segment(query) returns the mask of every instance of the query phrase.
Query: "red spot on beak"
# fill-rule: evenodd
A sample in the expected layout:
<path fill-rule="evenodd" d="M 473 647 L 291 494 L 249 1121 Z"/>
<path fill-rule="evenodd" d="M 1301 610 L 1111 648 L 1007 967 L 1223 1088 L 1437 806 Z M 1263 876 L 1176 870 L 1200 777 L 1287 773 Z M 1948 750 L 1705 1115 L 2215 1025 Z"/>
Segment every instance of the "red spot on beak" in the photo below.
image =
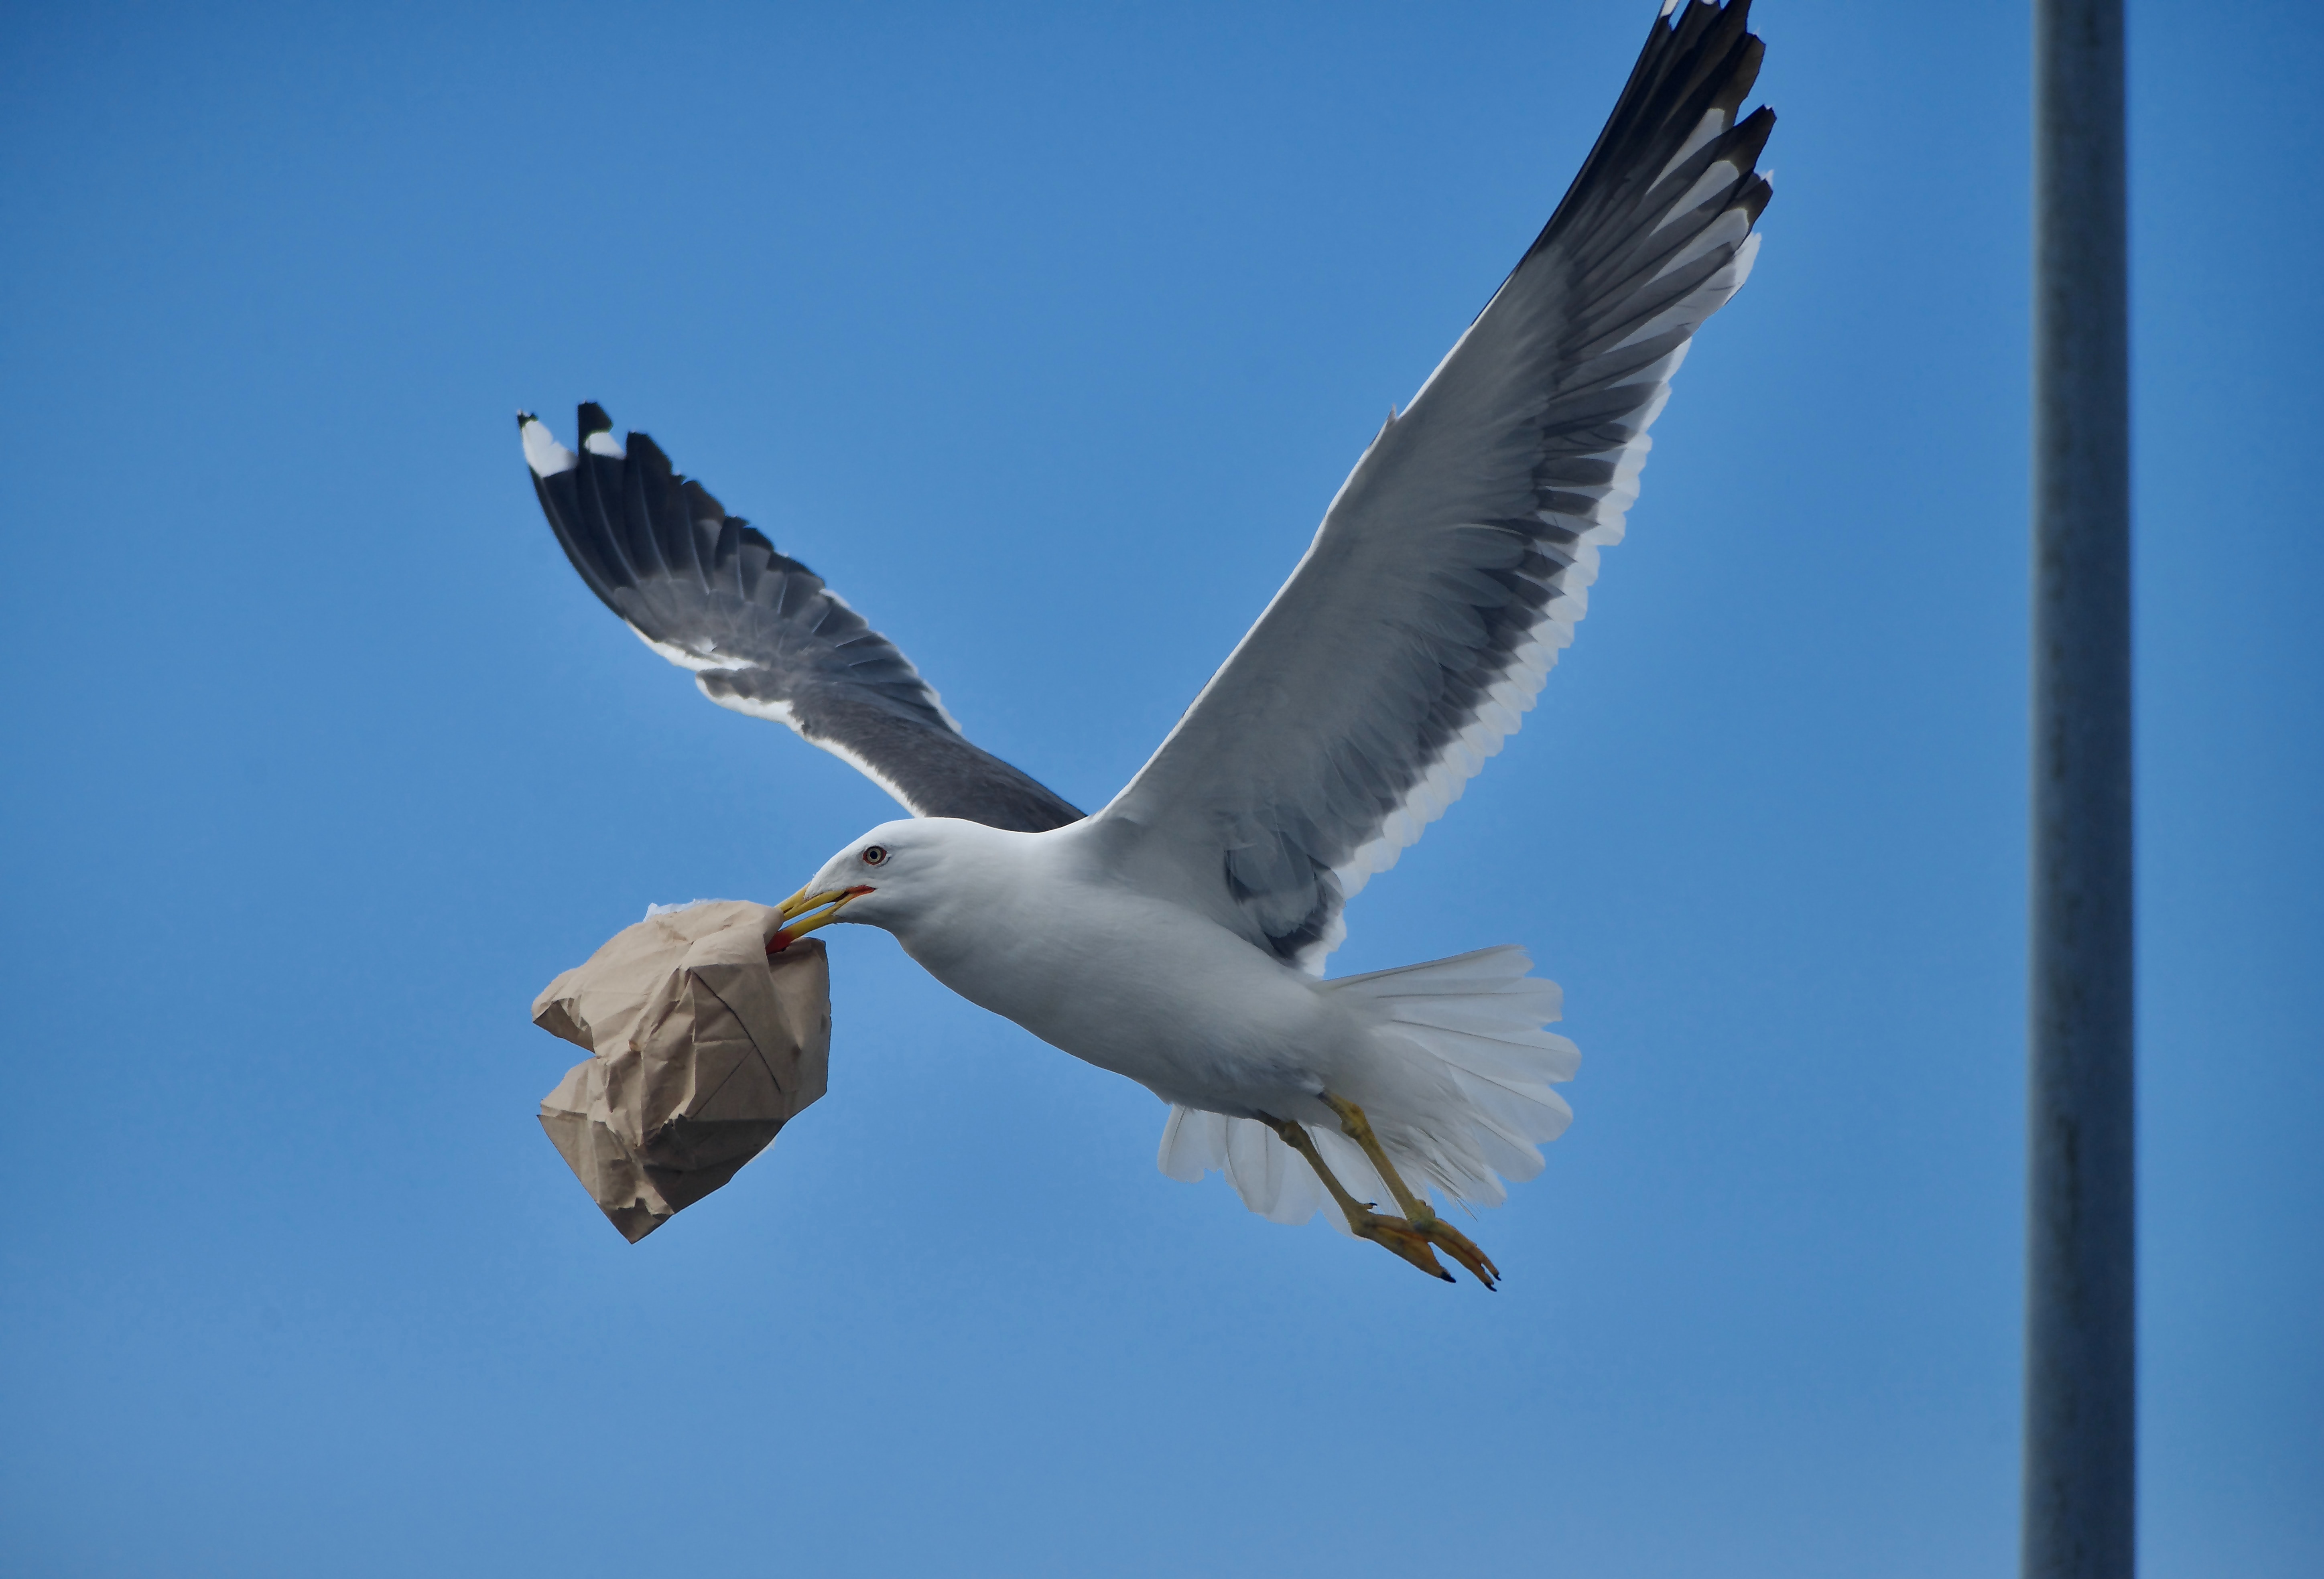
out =
<path fill-rule="evenodd" d="M 805 926 L 787 926 L 779 930 L 766 945 L 766 952 L 770 957 L 782 951 L 800 937 L 834 919 L 845 903 L 857 896 L 874 892 L 873 886 L 859 885 L 841 891 L 827 907 L 804 917 Z"/>

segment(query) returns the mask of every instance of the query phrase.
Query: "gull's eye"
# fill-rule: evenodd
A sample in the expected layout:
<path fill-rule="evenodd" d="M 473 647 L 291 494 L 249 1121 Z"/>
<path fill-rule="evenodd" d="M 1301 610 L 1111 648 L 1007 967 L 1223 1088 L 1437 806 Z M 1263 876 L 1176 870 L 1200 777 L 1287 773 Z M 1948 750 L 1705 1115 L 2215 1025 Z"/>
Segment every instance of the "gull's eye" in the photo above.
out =
<path fill-rule="evenodd" d="M 862 853 L 860 858 L 865 865 L 876 867 L 884 863 L 888 858 L 888 852 L 883 846 L 873 845 L 865 848 Z"/>

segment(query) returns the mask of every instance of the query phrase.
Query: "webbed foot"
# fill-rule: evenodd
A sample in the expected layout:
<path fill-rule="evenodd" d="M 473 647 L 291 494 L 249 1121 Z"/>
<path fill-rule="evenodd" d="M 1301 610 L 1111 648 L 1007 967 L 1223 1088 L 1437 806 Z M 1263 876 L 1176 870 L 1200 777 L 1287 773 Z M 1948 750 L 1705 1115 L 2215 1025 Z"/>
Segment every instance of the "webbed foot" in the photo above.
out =
<path fill-rule="evenodd" d="M 1418 1269 L 1446 1282 L 1455 1281 L 1434 1257 L 1428 1235 L 1406 1220 L 1363 1208 L 1347 1213 L 1351 1231 L 1357 1236 L 1379 1244 Z"/>
<path fill-rule="evenodd" d="M 1425 1242 L 1444 1251 L 1473 1275 L 1489 1290 L 1498 1289 L 1499 1269 L 1486 1253 L 1462 1233 L 1431 1212 L 1425 1218 L 1405 1225 L 1408 1233 Z"/>

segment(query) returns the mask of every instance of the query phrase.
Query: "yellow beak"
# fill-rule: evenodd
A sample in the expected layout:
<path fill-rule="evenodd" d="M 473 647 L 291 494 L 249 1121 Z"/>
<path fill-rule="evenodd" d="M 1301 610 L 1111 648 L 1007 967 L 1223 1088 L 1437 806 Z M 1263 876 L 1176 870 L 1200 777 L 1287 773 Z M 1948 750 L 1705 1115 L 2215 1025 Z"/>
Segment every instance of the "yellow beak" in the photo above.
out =
<path fill-rule="evenodd" d="M 787 923 L 770 941 L 768 952 L 779 952 L 801 937 L 833 922 L 851 900 L 873 890 L 869 886 L 858 886 L 812 894 L 804 888 L 777 907 L 778 914 Z"/>

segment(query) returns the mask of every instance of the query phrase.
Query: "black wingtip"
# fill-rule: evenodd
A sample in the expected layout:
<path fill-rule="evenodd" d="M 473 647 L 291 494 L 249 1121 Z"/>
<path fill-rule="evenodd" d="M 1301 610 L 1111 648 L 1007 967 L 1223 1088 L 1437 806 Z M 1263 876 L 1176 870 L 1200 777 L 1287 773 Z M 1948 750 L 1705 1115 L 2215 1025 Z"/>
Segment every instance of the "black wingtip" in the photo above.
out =
<path fill-rule="evenodd" d="M 593 434 L 603 432 L 610 433 L 613 427 L 612 419 L 601 406 L 593 401 L 582 403 L 578 409 L 578 423 L 579 436 L 584 441 Z"/>
<path fill-rule="evenodd" d="M 629 459 L 650 466 L 666 480 L 673 479 L 674 468 L 666 454 L 648 434 L 632 429 L 624 446 Z"/>
<path fill-rule="evenodd" d="M 520 409 L 516 412 L 517 424 L 521 429 L 528 424 L 536 419 L 533 414 Z"/>

